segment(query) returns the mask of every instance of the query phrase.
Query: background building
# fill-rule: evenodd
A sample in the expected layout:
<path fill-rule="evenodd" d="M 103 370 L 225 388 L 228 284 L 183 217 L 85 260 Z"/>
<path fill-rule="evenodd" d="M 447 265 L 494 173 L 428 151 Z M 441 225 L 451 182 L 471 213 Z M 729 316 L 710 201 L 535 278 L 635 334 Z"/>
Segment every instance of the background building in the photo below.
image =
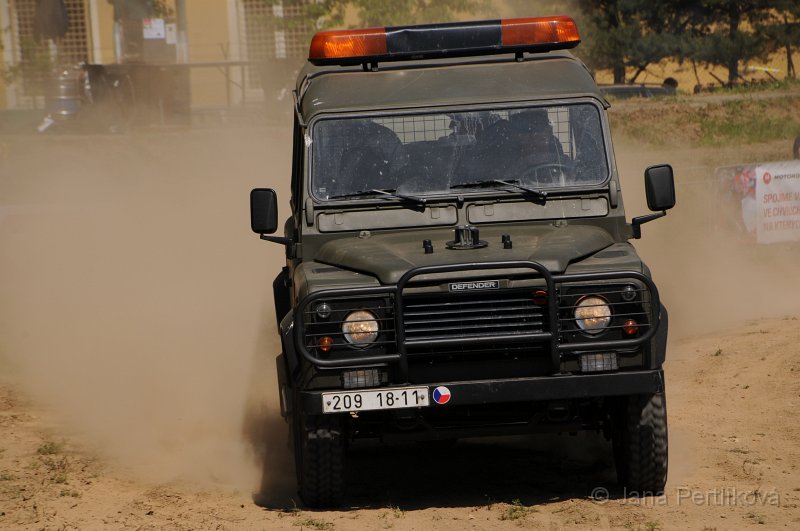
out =
<path fill-rule="evenodd" d="M 193 109 L 235 106 L 263 101 L 265 86 L 270 97 L 281 97 L 297 61 L 307 53 L 309 23 L 300 17 L 302 8 L 259 0 L 0 0 L 1 54 L 0 109 L 43 109 L 47 79 L 56 71 L 85 63 L 101 65 L 183 65 L 188 72 L 190 89 L 187 97 Z"/>

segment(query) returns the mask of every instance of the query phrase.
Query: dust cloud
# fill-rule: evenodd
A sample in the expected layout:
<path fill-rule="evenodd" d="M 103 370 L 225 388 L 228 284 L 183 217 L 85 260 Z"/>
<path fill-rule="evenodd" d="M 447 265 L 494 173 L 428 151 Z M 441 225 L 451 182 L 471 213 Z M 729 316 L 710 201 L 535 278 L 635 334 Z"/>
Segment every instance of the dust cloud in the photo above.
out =
<path fill-rule="evenodd" d="M 256 462 L 264 463 L 263 490 L 274 495 L 292 490 L 291 458 L 286 447 L 286 429 L 279 415 L 273 356 L 278 352 L 270 284 L 283 262 L 283 248 L 257 239 L 248 229 L 248 192 L 254 186 L 274 186 L 287 213 L 291 147 L 288 126 L 259 127 L 209 127 L 119 135 L 28 135 L 0 137 L 0 372 L 10 373 L 31 396 L 58 412 L 65 425 L 87 437 L 96 450 L 135 475 L 158 481 L 186 480 L 204 485 L 226 485 L 253 490 L 263 476 Z M 642 176 L 645 166 L 668 161 L 675 165 L 679 205 L 665 218 L 645 225 L 637 248 L 650 266 L 670 312 L 672 337 L 706 332 L 749 319 L 795 312 L 800 278 L 793 274 L 798 252 L 796 246 L 755 247 L 715 229 L 712 193 L 707 181 L 715 159 L 743 162 L 735 149 L 727 153 L 650 151 L 616 142 L 628 217 L 646 213 Z"/>
<path fill-rule="evenodd" d="M 617 140 L 615 150 L 621 177 L 627 218 L 649 213 L 646 207 L 643 174 L 647 166 L 662 163 L 671 163 L 675 169 L 677 205 L 666 217 L 642 226 L 642 240 L 632 242 L 652 271 L 662 299 L 669 311 L 671 339 L 713 332 L 738 325 L 748 320 L 800 313 L 800 300 L 796 295 L 800 289 L 800 275 L 796 274 L 800 248 L 797 244 L 756 245 L 740 233 L 730 230 L 730 212 L 723 208 L 721 198 L 712 183 L 715 166 L 750 163 L 782 159 L 785 146 L 781 143 L 752 146 L 736 146 L 714 149 L 700 148 L 676 150 L 647 149 L 632 143 Z"/>
<path fill-rule="evenodd" d="M 158 481 L 185 481 L 252 489 L 262 479 L 255 462 L 271 456 L 267 466 L 286 461 L 286 433 L 278 409 L 273 360 L 278 351 L 270 286 L 283 261 L 283 247 L 260 241 L 249 229 L 248 191 L 254 186 L 272 186 L 279 192 L 283 216 L 288 209 L 291 146 L 289 126 L 268 127 L 207 127 L 114 135 L 26 135 L 1 137 L 0 189 L 0 372 L 10 373 L 31 396 L 56 411 L 70 429 L 78 431 L 94 444 L 94 449 L 137 476 Z M 272 484 L 283 482 L 284 471 L 276 464 Z"/>

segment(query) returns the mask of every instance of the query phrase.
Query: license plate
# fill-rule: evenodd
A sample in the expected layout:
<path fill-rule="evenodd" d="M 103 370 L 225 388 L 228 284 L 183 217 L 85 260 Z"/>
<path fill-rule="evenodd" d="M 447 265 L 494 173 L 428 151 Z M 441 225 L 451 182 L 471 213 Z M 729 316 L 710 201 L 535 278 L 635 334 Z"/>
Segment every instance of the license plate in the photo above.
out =
<path fill-rule="evenodd" d="M 410 387 L 365 391 L 322 393 L 323 413 L 356 412 L 360 411 L 424 407 L 429 406 L 429 391 L 427 387 Z"/>

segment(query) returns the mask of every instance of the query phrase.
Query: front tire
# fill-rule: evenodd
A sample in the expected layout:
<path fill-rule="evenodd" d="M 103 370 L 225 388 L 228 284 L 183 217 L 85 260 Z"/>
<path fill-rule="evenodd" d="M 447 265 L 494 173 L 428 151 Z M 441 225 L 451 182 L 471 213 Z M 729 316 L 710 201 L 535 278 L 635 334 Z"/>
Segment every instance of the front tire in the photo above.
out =
<path fill-rule="evenodd" d="M 634 395 L 628 396 L 617 415 L 613 443 L 617 475 L 620 483 L 630 491 L 634 491 L 640 495 L 663 495 L 667 477 L 668 463 L 668 443 L 666 397 L 664 392 L 650 395 Z"/>
<path fill-rule="evenodd" d="M 303 415 L 295 410 L 292 417 L 296 471 L 299 493 L 303 503 L 312 508 L 334 507 L 341 504 L 344 499 L 346 438 L 343 419 L 340 415 Z"/>

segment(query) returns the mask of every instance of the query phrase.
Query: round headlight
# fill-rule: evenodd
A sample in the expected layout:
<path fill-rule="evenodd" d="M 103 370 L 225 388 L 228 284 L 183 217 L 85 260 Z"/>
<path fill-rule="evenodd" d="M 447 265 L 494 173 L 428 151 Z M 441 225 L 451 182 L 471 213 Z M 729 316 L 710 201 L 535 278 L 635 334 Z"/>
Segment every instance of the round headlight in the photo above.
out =
<path fill-rule="evenodd" d="M 605 330 L 609 325 L 611 321 L 611 309 L 604 298 L 597 296 L 586 296 L 577 303 L 574 314 L 578 327 L 583 331 L 590 334 L 597 334 Z"/>
<path fill-rule="evenodd" d="M 371 312 L 364 310 L 358 310 L 349 313 L 345 318 L 342 327 L 342 331 L 347 342 L 358 347 L 365 347 L 377 340 L 379 327 L 376 316 Z"/>

